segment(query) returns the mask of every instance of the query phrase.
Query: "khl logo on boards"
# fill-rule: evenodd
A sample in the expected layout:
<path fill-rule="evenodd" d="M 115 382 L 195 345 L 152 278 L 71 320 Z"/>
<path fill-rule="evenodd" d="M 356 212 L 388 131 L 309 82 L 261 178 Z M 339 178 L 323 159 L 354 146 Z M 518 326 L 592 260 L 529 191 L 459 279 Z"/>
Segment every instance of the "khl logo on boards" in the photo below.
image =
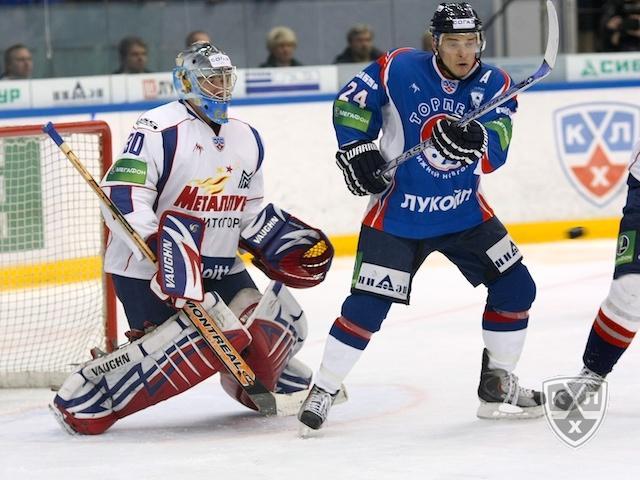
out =
<path fill-rule="evenodd" d="M 628 160 L 635 142 L 640 136 L 640 107 L 630 104 L 607 102 L 598 102 L 573 105 L 554 111 L 554 127 L 559 158 L 561 165 L 571 184 L 584 199 L 599 207 L 606 206 L 620 191 L 626 183 Z"/>
<path fill-rule="evenodd" d="M 586 398 L 582 403 L 575 402 L 580 395 L 580 391 L 576 391 L 569 388 L 569 384 L 576 385 L 582 377 L 556 377 L 543 381 L 543 391 L 546 398 L 544 405 L 545 416 L 549 425 L 558 438 L 568 445 L 575 448 L 580 447 L 594 436 L 604 419 L 608 401 L 608 383 L 603 381 L 598 391 L 587 394 Z M 570 392 L 573 399 L 573 405 L 568 411 L 555 406 L 553 401 L 555 396 L 561 389 Z"/>

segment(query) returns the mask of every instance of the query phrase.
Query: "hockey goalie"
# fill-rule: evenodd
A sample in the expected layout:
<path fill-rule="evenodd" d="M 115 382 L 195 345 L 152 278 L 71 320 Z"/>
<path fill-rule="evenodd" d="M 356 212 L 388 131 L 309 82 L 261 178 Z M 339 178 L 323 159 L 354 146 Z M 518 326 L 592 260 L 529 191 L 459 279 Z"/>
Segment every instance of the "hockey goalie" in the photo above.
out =
<path fill-rule="evenodd" d="M 198 43 L 178 55 L 173 80 L 180 99 L 146 112 L 138 119 L 124 147 L 101 183 L 101 188 L 159 258 L 157 266 L 147 260 L 125 230 L 105 207 L 102 212 L 110 231 L 104 262 L 105 271 L 110 274 L 130 326 L 126 335 L 130 342 L 109 354 L 98 353 L 93 360 L 79 367 L 63 384 L 52 402 L 52 410 L 64 428 L 73 433 L 101 434 L 120 419 L 183 392 L 218 372 L 225 391 L 247 407 L 257 408 L 217 358 L 181 309 L 188 300 L 200 302 L 264 385 L 279 396 L 305 392 L 311 381 L 312 371 L 295 357 L 307 335 L 306 315 L 286 287 L 309 288 L 324 280 L 333 256 L 333 249 L 325 234 L 271 204 L 262 205 L 264 147 L 259 133 L 249 125 L 226 115 L 235 79 L 235 68 L 226 54 L 209 43 Z M 238 254 L 238 248 L 252 253 L 254 264 L 273 280 L 263 294 L 259 292 Z"/>

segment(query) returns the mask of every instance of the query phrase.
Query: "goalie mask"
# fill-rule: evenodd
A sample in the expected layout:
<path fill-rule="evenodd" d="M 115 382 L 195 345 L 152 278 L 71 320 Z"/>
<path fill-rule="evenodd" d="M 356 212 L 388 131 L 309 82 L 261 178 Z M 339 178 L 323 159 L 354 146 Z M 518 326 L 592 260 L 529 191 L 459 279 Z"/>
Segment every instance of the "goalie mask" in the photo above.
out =
<path fill-rule="evenodd" d="M 466 2 L 460 3 L 441 3 L 437 8 L 431 20 L 429 31 L 432 35 L 435 52 L 437 56 L 444 34 L 474 34 L 477 40 L 476 57 L 479 61 L 482 52 L 485 48 L 486 43 L 481 21 L 477 14 L 470 4 Z"/>
<path fill-rule="evenodd" d="M 193 45 L 179 54 L 176 59 L 176 66 L 173 71 L 173 80 L 175 89 L 180 99 L 189 100 L 199 107 L 210 120 L 222 125 L 228 121 L 227 110 L 232 96 L 232 92 L 236 79 L 236 68 L 231 63 L 229 58 L 225 53 L 209 43 L 200 42 Z"/>

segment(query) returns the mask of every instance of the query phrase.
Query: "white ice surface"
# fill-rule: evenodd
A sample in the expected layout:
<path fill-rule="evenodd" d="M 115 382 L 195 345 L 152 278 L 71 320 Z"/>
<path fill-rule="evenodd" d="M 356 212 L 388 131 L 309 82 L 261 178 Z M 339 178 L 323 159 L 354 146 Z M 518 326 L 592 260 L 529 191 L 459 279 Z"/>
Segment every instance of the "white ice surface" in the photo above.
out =
<path fill-rule="evenodd" d="M 61 430 L 45 407 L 53 394 L 44 390 L 0 390 L 0 479 L 7 479 L 241 479 L 481 479 L 639 478 L 640 394 L 640 358 L 633 344 L 609 378 L 610 400 L 606 419 L 594 438 L 578 450 L 567 447 L 554 436 L 544 418 L 525 421 L 490 421 L 476 419 L 476 392 L 481 356 L 481 317 L 485 294 L 484 288 L 472 289 L 457 271 L 441 257 L 431 256 L 414 281 L 411 307 L 395 306 L 346 382 L 351 397 L 348 403 L 334 407 L 327 425 L 316 438 L 298 439 L 295 418 L 265 418 L 243 408 L 225 395 L 214 377 L 180 396 L 116 423 L 106 434 L 96 437 L 71 437 Z M 607 292 L 613 265 L 614 241 L 577 241 L 523 247 L 525 260 L 538 284 L 538 297 L 531 312 L 527 342 L 518 370 L 522 385 L 539 388 L 544 378 L 578 372 L 584 346 L 596 310 Z M 295 292 L 310 321 L 310 336 L 299 357 L 315 369 L 321 358 L 324 340 L 350 285 L 352 260 L 337 260 L 326 282 L 317 288 Z"/>

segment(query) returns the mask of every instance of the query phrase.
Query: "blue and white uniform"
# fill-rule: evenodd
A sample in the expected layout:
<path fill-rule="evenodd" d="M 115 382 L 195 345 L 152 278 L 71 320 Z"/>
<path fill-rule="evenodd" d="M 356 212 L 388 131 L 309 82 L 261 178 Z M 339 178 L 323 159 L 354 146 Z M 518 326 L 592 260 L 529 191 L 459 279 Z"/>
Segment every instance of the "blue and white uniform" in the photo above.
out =
<path fill-rule="evenodd" d="M 334 107 L 334 124 L 340 148 L 360 140 L 375 141 L 381 130 L 380 151 L 385 160 L 389 161 L 431 136 L 431 131 L 436 121 L 446 115 L 461 116 L 510 88 L 512 81 L 502 69 L 484 64 L 477 64 L 464 80 L 447 80 L 440 70 L 433 54 L 408 48 L 402 48 L 390 52 L 355 76 L 338 94 Z M 493 213 L 483 196 L 480 186 L 481 173 L 490 173 L 505 163 L 511 137 L 511 115 L 517 110 L 517 101 L 513 99 L 478 119 L 484 125 L 489 135 L 487 152 L 477 165 L 464 166 L 443 158 L 432 147 L 401 165 L 397 170 L 387 190 L 371 198 L 363 224 L 405 238 L 427 238 L 460 231 L 473 227 L 492 217 Z"/>

